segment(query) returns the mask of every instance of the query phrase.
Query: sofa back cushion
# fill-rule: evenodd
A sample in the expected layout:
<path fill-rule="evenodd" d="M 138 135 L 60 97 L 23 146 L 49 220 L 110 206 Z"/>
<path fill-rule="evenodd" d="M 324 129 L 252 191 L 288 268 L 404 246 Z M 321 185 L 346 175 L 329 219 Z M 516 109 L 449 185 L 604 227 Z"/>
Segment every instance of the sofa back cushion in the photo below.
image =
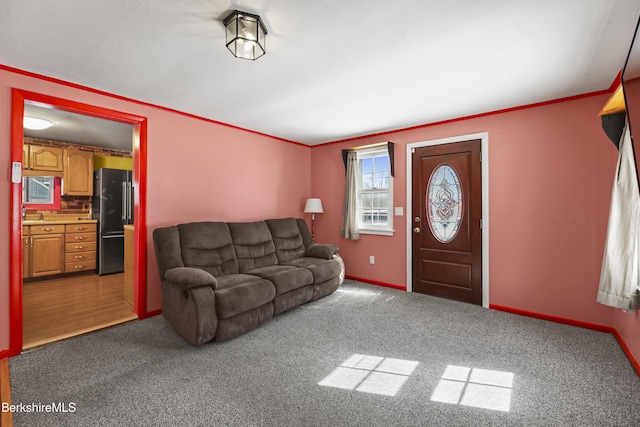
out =
<path fill-rule="evenodd" d="M 244 273 L 251 270 L 265 266 L 278 264 L 278 260 L 275 253 L 275 248 L 270 231 L 267 225 L 263 220 L 258 222 L 236 223 L 228 223 L 239 266 L 240 273 Z"/>
<path fill-rule="evenodd" d="M 271 219 L 265 221 L 271 232 L 276 251 L 276 255 L 279 263 L 282 263 L 305 256 L 305 246 L 302 234 L 298 222 L 295 218 L 283 218 L 281 219 Z"/>
<path fill-rule="evenodd" d="M 178 229 L 180 236 L 180 244 L 182 252 L 182 258 L 184 266 L 201 268 L 214 276 L 222 276 L 239 272 L 239 266 L 228 225 L 222 222 L 194 222 L 192 223 L 178 225 Z"/>

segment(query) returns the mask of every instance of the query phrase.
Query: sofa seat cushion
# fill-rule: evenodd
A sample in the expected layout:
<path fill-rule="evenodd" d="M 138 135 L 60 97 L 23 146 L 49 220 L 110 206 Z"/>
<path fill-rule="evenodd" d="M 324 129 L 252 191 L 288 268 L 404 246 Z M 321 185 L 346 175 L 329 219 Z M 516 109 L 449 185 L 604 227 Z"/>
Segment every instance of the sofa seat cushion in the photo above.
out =
<path fill-rule="evenodd" d="M 225 319 L 261 306 L 272 301 L 276 294 L 276 290 L 272 282 L 253 275 L 237 274 L 218 277 L 218 288 L 215 292 L 215 299 L 218 319 Z"/>
<path fill-rule="evenodd" d="M 289 261 L 283 264 L 304 268 L 310 271 L 313 276 L 313 283 L 314 285 L 325 282 L 341 274 L 341 264 L 332 259 L 328 260 L 310 257 L 302 257 Z"/>
<path fill-rule="evenodd" d="M 274 265 L 259 268 L 251 270 L 247 274 L 255 275 L 268 280 L 273 283 L 276 289 L 276 295 L 280 295 L 295 289 L 313 284 L 313 276 L 311 271 L 305 268 L 300 268 L 292 266 Z"/>

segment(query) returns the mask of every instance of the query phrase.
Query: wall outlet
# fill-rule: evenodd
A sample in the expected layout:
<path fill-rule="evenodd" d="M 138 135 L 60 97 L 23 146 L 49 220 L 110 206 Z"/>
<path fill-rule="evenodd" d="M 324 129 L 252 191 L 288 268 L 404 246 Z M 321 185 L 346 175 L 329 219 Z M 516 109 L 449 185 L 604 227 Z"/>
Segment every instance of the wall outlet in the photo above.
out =
<path fill-rule="evenodd" d="M 375 258 L 374 256 L 370 256 L 370 261 L 369 259 L 370 264 L 373 264 L 371 265 L 375 264 Z"/>

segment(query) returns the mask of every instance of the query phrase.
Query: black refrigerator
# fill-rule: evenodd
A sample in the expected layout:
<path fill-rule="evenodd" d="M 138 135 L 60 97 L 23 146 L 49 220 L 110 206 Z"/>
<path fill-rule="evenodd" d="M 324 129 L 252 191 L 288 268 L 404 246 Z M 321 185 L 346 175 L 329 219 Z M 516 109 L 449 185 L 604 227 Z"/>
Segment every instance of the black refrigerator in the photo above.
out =
<path fill-rule="evenodd" d="M 92 202 L 93 218 L 98 220 L 97 273 L 101 275 L 124 272 L 124 225 L 133 223 L 133 200 L 132 171 L 105 168 L 101 168 L 94 172 L 94 194 Z"/>

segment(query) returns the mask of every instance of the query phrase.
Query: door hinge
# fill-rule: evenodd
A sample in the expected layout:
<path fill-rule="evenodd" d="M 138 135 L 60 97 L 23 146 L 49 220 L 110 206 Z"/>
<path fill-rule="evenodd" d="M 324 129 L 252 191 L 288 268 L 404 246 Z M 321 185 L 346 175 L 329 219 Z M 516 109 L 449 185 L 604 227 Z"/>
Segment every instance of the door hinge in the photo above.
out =
<path fill-rule="evenodd" d="M 480 229 L 483 229 L 483 219 L 480 219 L 479 223 Z"/>
<path fill-rule="evenodd" d="M 411 151 L 412 154 L 415 153 L 415 148 L 412 148 Z"/>
<path fill-rule="evenodd" d="M 482 154 L 480 151 L 479 156 L 479 162 L 482 163 Z"/>

